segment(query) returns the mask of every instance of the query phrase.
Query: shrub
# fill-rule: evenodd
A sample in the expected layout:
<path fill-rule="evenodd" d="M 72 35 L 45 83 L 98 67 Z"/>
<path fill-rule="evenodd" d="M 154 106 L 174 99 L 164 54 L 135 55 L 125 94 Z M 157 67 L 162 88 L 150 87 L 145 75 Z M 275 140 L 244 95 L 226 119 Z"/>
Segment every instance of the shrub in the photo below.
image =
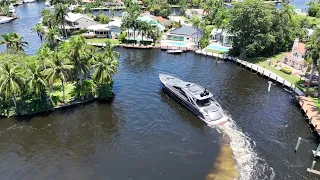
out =
<path fill-rule="evenodd" d="M 284 67 L 279 70 L 285 73 L 290 75 L 292 72 L 291 68 L 288 67 Z"/>
<path fill-rule="evenodd" d="M 125 41 L 127 34 L 126 32 L 122 32 L 119 37 L 118 39 L 121 43 L 125 43 Z"/>
<path fill-rule="evenodd" d="M 112 89 L 113 85 L 113 82 L 109 84 L 105 84 L 99 85 L 97 87 L 97 95 L 100 100 L 108 100 L 112 98 L 113 97 L 113 93 Z"/>

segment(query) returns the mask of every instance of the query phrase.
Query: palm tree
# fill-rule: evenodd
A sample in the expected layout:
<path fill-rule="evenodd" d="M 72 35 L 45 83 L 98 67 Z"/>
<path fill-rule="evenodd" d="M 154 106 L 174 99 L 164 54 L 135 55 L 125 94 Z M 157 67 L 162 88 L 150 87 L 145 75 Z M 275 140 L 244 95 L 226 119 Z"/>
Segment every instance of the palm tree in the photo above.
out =
<path fill-rule="evenodd" d="M 69 54 L 68 56 L 71 62 L 73 63 L 74 67 L 74 75 L 77 80 L 77 85 L 78 83 L 78 79 L 80 79 L 80 86 L 82 86 L 82 84 L 83 76 L 89 72 L 88 62 L 89 60 L 86 55 L 87 51 L 88 53 L 87 45 L 84 38 L 81 36 L 74 36 L 76 37 L 72 37 L 69 42 L 70 44 Z"/>
<path fill-rule="evenodd" d="M 2 44 L 6 46 L 6 50 L 8 53 L 8 51 L 13 45 L 12 34 L 6 33 L 8 34 L 1 34 L 2 41 L 1 39 L 0 44 Z"/>
<path fill-rule="evenodd" d="M 51 55 L 51 51 L 47 43 L 44 43 L 38 50 L 36 53 L 37 57 L 39 61 L 42 66 L 42 69 L 45 69 L 45 63 L 47 60 Z"/>
<path fill-rule="evenodd" d="M 14 63 L 10 62 L 5 62 L 1 65 L 0 70 L 1 68 L 0 75 L 0 92 L 3 92 L 5 96 L 5 98 L 12 98 L 16 111 L 17 110 L 17 106 L 16 95 L 20 93 L 23 85 L 24 80 L 22 71 L 20 70 L 18 65 Z"/>
<path fill-rule="evenodd" d="M 113 48 L 110 42 L 106 42 L 106 46 L 105 51 L 103 54 L 97 54 L 94 61 L 92 66 L 91 67 L 93 70 L 93 75 L 92 77 L 94 81 L 98 84 L 102 85 L 108 83 L 106 84 L 110 84 L 112 81 L 112 75 L 116 74 L 117 72 L 118 62 L 117 58 L 119 58 L 119 53 L 113 50 Z"/>
<path fill-rule="evenodd" d="M 24 49 L 22 48 L 27 47 L 28 43 L 27 42 L 22 40 L 22 37 L 16 33 L 11 33 L 11 35 L 13 43 L 13 49 L 17 51 L 24 51 Z"/>
<path fill-rule="evenodd" d="M 197 16 L 193 16 L 192 21 L 191 19 L 193 27 L 196 28 L 197 32 L 197 48 L 199 45 L 199 40 L 198 36 L 199 28 L 201 22 L 199 18 Z"/>
<path fill-rule="evenodd" d="M 59 21 L 62 26 L 62 29 L 64 33 L 64 37 L 68 38 L 67 37 L 67 33 L 65 27 L 65 18 L 68 17 L 68 7 L 65 5 L 60 3 L 55 6 L 55 16 L 58 21 Z"/>
<path fill-rule="evenodd" d="M 307 49 L 306 54 L 306 59 L 311 59 L 312 62 L 310 75 L 309 79 L 309 83 L 307 84 L 306 93 L 306 95 L 309 91 L 310 85 L 312 81 L 315 69 L 316 69 L 318 65 L 319 67 L 318 63 L 320 56 L 320 51 L 319 53 L 320 45 L 320 29 L 318 28 L 317 28 L 312 36 L 311 36 L 306 48 Z M 320 96 L 320 93 L 318 93 L 318 96 Z M 320 75 L 320 70 L 319 73 Z"/>
<path fill-rule="evenodd" d="M 140 21 L 139 28 L 139 29 L 141 33 L 142 39 L 142 43 L 143 41 L 144 34 L 145 36 L 150 27 L 149 26 L 148 27 L 149 23 L 145 21 Z"/>
<path fill-rule="evenodd" d="M 42 25 L 40 24 L 36 24 L 36 26 L 30 30 L 34 31 L 32 32 L 37 32 L 38 36 L 44 34 L 45 31 Z"/>
<path fill-rule="evenodd" d="M 111 18 L 113 19 L 115 15 L 115 10 L 112 8 L 110 11 Z"/>
<path fill-rule="evenodd" d="M 0 7 L 10 6 L 9 5 L 11 4 L 10 0 L 0 0 Z"/>
<path fill-rule="evenodd" d="M 47 42 L 49 47 L 53 50 L 57 45 L 58 43 L 58 38 L 57 40 L 58 34 L 59 34 L 57 29 L 55 28 L 48 28 L 48 30 L 45 36 L 46 42 Z"/>
<path fill-rule="evenodd" d="M 155 29 L 151 29 L 151 30 L 148 34 L 153 41 L 154 45 L 155 44 L 157 40 L 161 37 L 161 33 L 159 29 L 157 28 L 153 28 Z"/>
<path fill-rule="evenodd" d="M 41 98 L 41 92 L 45 89 L 46 85 L 45 80 L 42 73 L 42 68 L 38 63 L 38 62 L 27 63 L 28 75 L 28 77 L 27 82 L 29 87 L 35 94 L 40 96 L 40 100 Z"/>
<path fill-rule="evenodd" d="M 61 81 L 63 94 L 63 104 L 65 101 L 65 83 L 67 80 L 67 78 L 73 67 L 69 60 L 63 56 L 59 53 L 55 52 L 52 56 L 52 58 L 48 59 L 46 63 L 46 68 L 43 72 L 44 76 L 45 75 L 47 80 L 51 87 L 53 86 L 53 85 L 56 81 L 58 79 Z"/>

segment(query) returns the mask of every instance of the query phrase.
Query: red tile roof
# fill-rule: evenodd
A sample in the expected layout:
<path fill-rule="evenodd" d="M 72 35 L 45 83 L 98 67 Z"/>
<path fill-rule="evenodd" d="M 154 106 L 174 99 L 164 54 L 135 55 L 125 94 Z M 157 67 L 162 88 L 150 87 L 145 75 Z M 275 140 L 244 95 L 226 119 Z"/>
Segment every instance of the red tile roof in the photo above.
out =
<path fill-rule="evenodd" d="M 165 21 L 166 19 L 161 16 L 154 16 L 153 18 L 155 19 L 160 23 Z"/>
<path fill-rule="evenodd" d="M 296 50 L 303 55 L 305 54 L 306 50 L 305 44 L 304 43 L 300 43 L 300 41 L 296 47 L 294 47 L 294 50 Z"/>

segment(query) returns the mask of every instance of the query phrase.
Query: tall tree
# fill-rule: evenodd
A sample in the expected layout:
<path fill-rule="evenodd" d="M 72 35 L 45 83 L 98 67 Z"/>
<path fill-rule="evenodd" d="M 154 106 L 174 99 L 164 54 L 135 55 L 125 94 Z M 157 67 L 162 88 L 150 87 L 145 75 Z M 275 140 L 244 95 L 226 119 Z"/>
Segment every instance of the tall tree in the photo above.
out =
<path fill-rule="evenodd" d="M 39 96 L 41 100 L 41 94 L 45 89 L 46 85 L 44 75 L 43 77 L 42 71 L 43 69 L 41 65 L 36 61 L 37 62 L 32 62 L 27 64 L 27 75 L 28 73 L 27 83 L 29 87 L 30 90 L 36 94 L 34 95 L 39 95 Z"/>
<path fill-rule="evenodd" d="M 58 44 L 58 39 L 57 39 L 59 34 L 57 29 L 55 28 L 48 28 L 48 30 L 45 36 L 46 41 L 48 44 L 49 48 L 53 50 L 54 49 L 55 49 Z"/>
<path fill-rule="evenodd" d="M 63 102 L 65 102 L 65 83 L 67 80 L 68 76 L 71 71 L 73 67 L 70 61 L 61 54 L 57 52 L 56 51 L 48 61 L 47 59 L 46 68 L 43 72 L 44 76 L 45 75 L 48 82 L 52 87 L 58 78 L 61 82 L 63 94 Z"/>
<path fill-rule="evenodd" d="M 16 33 L 11 33 L 12 40 L 13 44 L 13 49 L 17 51 L 24 51 L 24 47 L 27 47 L 28 45 L 29 44 L 25 41 L 23 41 L 23 37 Z"/>
<path fill-rule="evenodd" d="M 17 104 L 16 95 L 20 93 L 23 86 L 24 80 L 23 76 L 23 72 L 20 70 L 18 65 L 12 62 L 5 62 L 1 64 L 0 71 L 0 92 L 3 92 L 5 96 L 6 99 L 12 98 L 16 111 L 17 109 Z"/>
<path fill-rule="evenodd" d="M 55 17 L 60 23 L 62 27 L 62 29 L 64 33 L 64 37 L 68 38 L 67 37 L 67 33 L 65 27 L 65 20 L 67 16 L 68 18 L 68 7 L 65 5 L 60 3 L 55 6 Z"/>
<path fill-rule="evenodd" d="M 192 20 L 192 24 L 195 29 L 196 27 L 197 33 L 197 42 L 196 43 L 198 48 L 199 46 L 199 29 L 201 22 L 198 16 L 193 16 L 191 22 Z"/>
<path fill-rule="evenodd" d="M 272 14 L 274 7 L 268 3 L 266 3 L 262 0 L 245 0 L 242 2 L 234 3 L 234 7 L 230 11 L 229 32 L 234 35 L 233 40 L 233 49 L 236 53 L 240 53 L 240 57 L 244 59 L 247 55 L 251 56 L 263 53 L 266 48 L 274 41 L 274 37 L 272 34 Z"/>
<path fill-rule="evenodd" d="M 14 47 L 13 46 L 13 43 L 12 34 L 6 33 L 8 34 L 1 34 L 1 39 L 0 44 L 5 45 L 6 47 L 6 51 L 8 52 L 10 48 Z"/>

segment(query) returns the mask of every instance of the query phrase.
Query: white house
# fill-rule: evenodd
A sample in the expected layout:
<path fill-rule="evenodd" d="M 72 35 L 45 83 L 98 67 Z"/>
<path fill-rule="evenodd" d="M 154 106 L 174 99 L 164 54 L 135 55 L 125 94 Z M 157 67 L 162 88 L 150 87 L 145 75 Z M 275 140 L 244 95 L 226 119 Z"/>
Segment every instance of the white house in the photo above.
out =
<path fill-rule="evenodd" d="M 307 66 L 304 62 L 305 52 L 306 54 L 306 48 L 304 43 L 300 43 L 298 38 L 296 38 L 293 45 L 292 50 L 292 51 L 284 55 L 283 60 L 282 58 L 282 63 L 286 64 L 298 70 L 300 70 L 303 72 L 305 72 L 306 71 L 308 67 Z"/>
<path fill-rule="evenodd" d="M 108 28 L 110 29 L 112 37 L 113 37 L 117 36 L 118 38 L 121 32 L 121 27 L 122 21 L 114 20 L 116 21 L 112 21 L 108 23 Z"/>
<path fill-rule="evenodd" d="M 78 13 L 79 14 L 72 13 L 70 11 L 66 17 L 66 25 L 67 23 L 66 29 L 75 30 L 84 29 L 88 29 L 86 28 L 93 25 L 97 25 L 100 24 L 100 23 L 93 20 L 93 18 L 91 18 L 86 15 Z"/>
<path fill-rule="evenodd" d="M 203 34 L 203 31 L 200 29 L 197 30 L 197 29 L 191 26 L 182 26 L 182 27 L 169 31 L 166 35 L 165 39 L 168 40 L 180 41 L 189 42 L 193 42 L 197 44 L 198 40 L 199 41 Z"/>
<path fill-rule="evenodd" d="M 224 46 L 232 46 L 232 44 L 231 37 L 234 35 L 229 34 L 226 30 L 213 28 L 213 29 L 210 35 L 211 35 L 211 39 L 214 40 L 218 41 L 219 42 Z"/>
<path fill-rule="evenodd" d="M 88 33 L 84 34 L 84 37 L 90 37 L 92 35 L 93 37 L 100 38 L 111 38 L 111 32 L 109 28 L 108 29 L 108 25 L 104 24 L 97 24 L 99 25 L 94 25 L 87 27 L 88 31 Z"/>

